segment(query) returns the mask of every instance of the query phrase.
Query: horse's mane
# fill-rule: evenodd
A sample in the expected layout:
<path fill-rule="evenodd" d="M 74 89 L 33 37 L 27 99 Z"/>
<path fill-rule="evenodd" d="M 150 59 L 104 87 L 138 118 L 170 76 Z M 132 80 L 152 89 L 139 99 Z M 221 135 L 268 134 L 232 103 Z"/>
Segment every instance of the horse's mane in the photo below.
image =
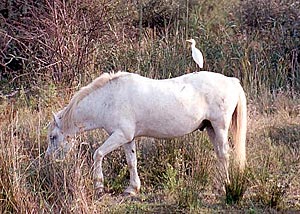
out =
<path fill-rule="evenodd" d="M 127 75 L 129 73 L 123 72 L 119 72 L 115 73 L 104 73 L 94 80 L 89 84 L 86 86 L 81 88 L 72 98 L 69 104 L 59 113 L 59 117 L 61 121 L 61 130 L 64 132 L 71 129 L 74 125 L 73 118 L 73 114 L 74 110 L 80 101 L 82 100 L 94 91 L 100 88 L 101 88 L 109 82 L 121 76 Z"/>

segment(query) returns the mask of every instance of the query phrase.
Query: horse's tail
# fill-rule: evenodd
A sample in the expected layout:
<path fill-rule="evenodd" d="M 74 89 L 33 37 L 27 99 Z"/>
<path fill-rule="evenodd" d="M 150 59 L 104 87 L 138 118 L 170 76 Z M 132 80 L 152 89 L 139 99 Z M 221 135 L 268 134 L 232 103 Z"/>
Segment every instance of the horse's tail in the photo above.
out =
<path fill-rule="evenodd" d="M 241 88 L 237 104 L 234 112 L 232 118 L 232 130 L 234 145 L 234 150 L 236 159 L 240 170 L 243 171 L 246 163 L 246 141 L 247 121 L 247 114 L 246 97 L 244 92 L 241 86 L 240 85 Z"/>

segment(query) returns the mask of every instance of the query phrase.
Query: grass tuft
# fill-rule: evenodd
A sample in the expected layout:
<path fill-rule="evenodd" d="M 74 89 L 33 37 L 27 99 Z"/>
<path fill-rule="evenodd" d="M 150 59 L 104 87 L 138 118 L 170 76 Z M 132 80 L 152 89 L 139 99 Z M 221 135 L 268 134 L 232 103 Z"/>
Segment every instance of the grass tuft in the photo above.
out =
<path fill-rule="evenodd" d="M 229 173 L 229 177 L 230 183 L 225 183 L 225 189 L 226 195 L 225 199 L 226 203 L 230 205 L 238 203 L 241 201 L 242 201 L 244 195 L 248 187 L 249 183 L 248 181 L 249 177 L 249 169 L 245 169 L 245 171 L 244 172 L 240 172 L 240 170 L 236 168 L 232 167 Z"/>

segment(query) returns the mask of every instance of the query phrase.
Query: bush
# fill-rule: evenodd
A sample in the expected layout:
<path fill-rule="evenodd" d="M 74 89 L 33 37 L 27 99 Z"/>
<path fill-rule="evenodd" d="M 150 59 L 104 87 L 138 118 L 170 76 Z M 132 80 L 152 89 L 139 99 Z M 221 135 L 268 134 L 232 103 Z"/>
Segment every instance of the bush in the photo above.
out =
<path fill-rule="evenodd" d="M 173 1 L 167 0 L 144 0 L 136 5 L 136 10 L 139 11 L 139 16 L 134 20 L 135 26 L 141 25 L 143 27 L 157 28 L 160 31 L 162 31 L 169 28 L 172 24 L 186 16 L 187 9 L 193 8 L 199 4 L 199 2 L 194 0 L 190 1 L 178 0 Z"/>
<path fill-rule="evenodd" d="M 236 8 L 235 16 L 240 24 L 239 30 L 242 35 L 243 33 L 244 42 L 248 43 L 249 55 L 249 63 L 254 66 L 253 69 L 255 73 L 259 72 L 258 76 L 261 82 L 265 82 L 272 91 L 282 88 L 291 89 L 294 94 L 300 89 L 299 73 L 300 65 L 300 3 L 296 1 L 280 0 L 257 0 L 253 1 L 247 0 L 241 2 Z M 256 68 L 263 66 L 263 69 L 260 71 Z"/>
<path fill-rule="evenodd" d="M 122 14 L 118 1 L 106 2 L 108 1 L 85 0 L 62 1 L 58 0 L 51 1 L 45 0 L 38 1 L 26 0 L 18 0 L 12 2 L 5 8 L 8 14 L 0 16 L 1 28 L 0 34 L 5 40 L 0 45 L 3 54 L 0 56 L 1 70 L 5 71 L 1 73 L 0 80 L 4 81 L 8 81 L 17 87 L 24 83 L 35 84 L 41 80 L 47 80 L 52 79 L 56 82 L 64 83 L 69 85 L 76 81 L 89 77 L 91 73 L 98 72 L 103 65 L 106 42 L 114 43 L 114 37 L 112 35 L 122 31 L 114 30 L 119 26 L 114 26 L 117 20 L 120 26 L 126 22 L 127 11 L 122 9 Z M 120 16 L 113 16 L 117 12 Z"/>

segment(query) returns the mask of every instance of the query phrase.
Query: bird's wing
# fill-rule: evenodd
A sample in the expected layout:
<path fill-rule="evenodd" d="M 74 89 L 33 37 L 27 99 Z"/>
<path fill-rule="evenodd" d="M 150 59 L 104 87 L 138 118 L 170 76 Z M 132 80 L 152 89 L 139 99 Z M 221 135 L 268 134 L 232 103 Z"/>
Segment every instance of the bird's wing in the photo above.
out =
<path fill-rule="evenodd" d="M 200 50 L 196 48 L 195 47 L 192 51 L 192 56 L 194 60 L 198 65 L 200 68 L 203 68 L 203 56 Z"/>

